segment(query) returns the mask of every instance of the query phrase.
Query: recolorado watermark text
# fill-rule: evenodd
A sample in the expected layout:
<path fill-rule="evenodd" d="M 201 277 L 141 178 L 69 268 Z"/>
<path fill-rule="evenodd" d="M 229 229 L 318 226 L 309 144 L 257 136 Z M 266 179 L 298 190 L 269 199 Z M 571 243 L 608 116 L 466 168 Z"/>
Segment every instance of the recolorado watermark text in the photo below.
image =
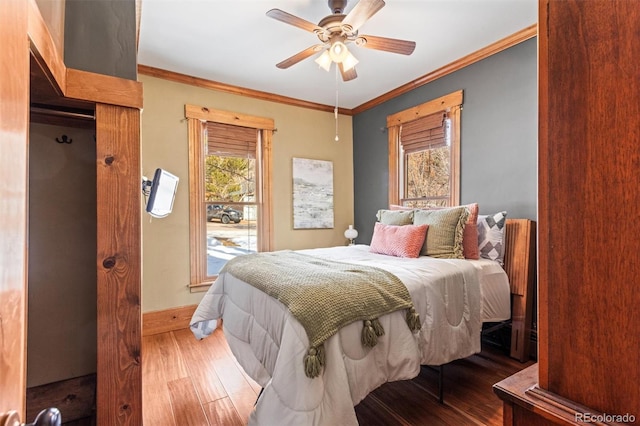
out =
<path fill-rule="evenodd" d="M 575 421 L 583 423 L 608 423 L 612 422 L 621 423 L 634 423 L 636 419 L 635 415 L 629 413 L 623 414 L 610 414 L 604 413 L 600 414 L 590 413 L 575 413 Z"/>

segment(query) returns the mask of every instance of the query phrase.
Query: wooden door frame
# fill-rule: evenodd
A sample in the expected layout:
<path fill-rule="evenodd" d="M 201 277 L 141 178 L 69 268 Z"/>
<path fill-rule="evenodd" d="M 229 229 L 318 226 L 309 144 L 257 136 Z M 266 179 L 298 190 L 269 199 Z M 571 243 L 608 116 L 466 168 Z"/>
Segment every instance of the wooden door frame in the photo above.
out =
<path fill-rule="evenodd" d="M 29 54 L 24 40 L 27 27 L 27 4 L 21 0 L 9 0 L 0 3 L 0 38 L 3 46 L 0 50 L 0 142 L 0 232 L 0 337 L 0 424 L 4 424 L 10 411 L 14 411 L 14 418 L 18 415 L 24 417 L 26 401 L 25 393 L 26 379 L 26 284 L 27 276 L 28 154 Z"/>
<path fill-rule="evenodd" d="M 3 237 L 0 241 L 0 262 L 3 270 L 0 275 L 1 319 L 20 317 L 22 324 L 17 336 L 11 336 L 10 342 L 0 340 L 0 362 L 22 359 L 22 367 L 11 371 L 11 377 L 0 377 L 0 424 L 9 410 L 16 410 L 25 422 L 26 350 L 26 323 L 28 183 L 28 135 L 30 96 L 41 87 L 46 86 L 48 101 L 56 107 L 84 105 L 96 112 L 97 229 L 97 362 L 96 416 L 98 425 L 142 425 L 141 308 L 141 269 L 140 112 L 142 105 L 142 84 L 134 81 L 67 68 L 34 0 L 9 0 L 1 4 L 0 31 L 4 47 L 0 53 L 0 68 L 4 77 L 0 87 L 0 130 L 4 136 L 0 146 L 0 172 L 4 181 L 0 188 Z M 15 294 L 18 302 L 9 304 L 4 301 Z M 39 84 L 37 90 L 31 85 L 35 77 Z"/>

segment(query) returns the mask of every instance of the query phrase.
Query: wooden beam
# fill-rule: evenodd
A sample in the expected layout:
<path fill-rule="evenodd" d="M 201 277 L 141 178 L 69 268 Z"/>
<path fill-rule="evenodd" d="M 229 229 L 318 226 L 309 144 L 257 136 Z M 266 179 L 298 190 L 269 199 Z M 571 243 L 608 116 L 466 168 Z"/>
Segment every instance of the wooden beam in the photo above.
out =
<path fill-rule="evenodd" d="M 101 103 L 136 108 L 143 108 L 143 94 L 142 83 L 136 81 L 84 71 L 68 68 L 66 71 L 66 79 L 65 96 L 69 98 L 81 100 L 88 100 Z"/>
<path fill-rule="evenodd" d="M 140 172 L 141 168 L 140 151 L 140 110 L 98 103 L 96 108 L 97 202 L 97 332 L 99 347 L 97 358 L 97 422 L 101 425 L 142 425 L 141 350 L 141 207 Z"/>

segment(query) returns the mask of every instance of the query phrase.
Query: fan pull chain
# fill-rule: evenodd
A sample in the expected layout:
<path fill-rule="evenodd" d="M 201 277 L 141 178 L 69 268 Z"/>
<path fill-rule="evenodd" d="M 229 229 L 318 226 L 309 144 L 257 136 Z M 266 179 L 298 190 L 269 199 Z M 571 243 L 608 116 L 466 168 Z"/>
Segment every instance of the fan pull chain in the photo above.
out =
<path fill-rule="evenodd" d="M 338 130 L 338 67 L 339 69 L 338 64 L 336 64 L 335 69 L 335 78 L 336 96 L 334 112 L 335 124 L 335 141 L 337 142 L 339 141 Z"/>

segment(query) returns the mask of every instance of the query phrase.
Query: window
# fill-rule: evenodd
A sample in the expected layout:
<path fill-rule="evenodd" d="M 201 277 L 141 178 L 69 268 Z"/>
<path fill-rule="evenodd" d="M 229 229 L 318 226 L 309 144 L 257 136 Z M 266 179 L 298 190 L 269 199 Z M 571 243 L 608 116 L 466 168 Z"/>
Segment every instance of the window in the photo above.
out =
<path fill-rule="evenodd" d="M 186 105 L 184 110 L 188 121 L 189 155 L 191 282 L 191 291 L 200 291 L 208 287 L 228 260 L 236 256 L 254 252 L 271 250 L 271 141 L 274 128 L 273 120 L 269 119 Z"/>
<path fill-rule="evenodd" d="M 462 90 L 387 117 L 387 125 L 389 132 L 389 204 L 399 204 L 412 207 L 443 206 L 459 205 L 459 191 L 460 113 L 462 101 Z"/>

